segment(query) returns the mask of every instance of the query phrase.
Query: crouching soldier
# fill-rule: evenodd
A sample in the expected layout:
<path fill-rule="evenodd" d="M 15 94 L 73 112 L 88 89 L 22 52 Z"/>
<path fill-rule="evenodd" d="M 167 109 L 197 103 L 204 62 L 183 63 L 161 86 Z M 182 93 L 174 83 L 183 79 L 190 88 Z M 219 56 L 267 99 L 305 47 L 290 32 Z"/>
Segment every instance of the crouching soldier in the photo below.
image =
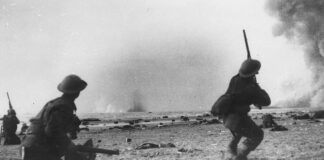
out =
<path fill-rule="evenodd" d="M 74 121 L 74 114 L 77 108 L 74 102 L 79 95 L 81 90 L 86 89 L 87 83 L 75 75 L 68 75 L 58 86 L 58 90 L 64 93 L 62 96 L 48 102 L 35 117 L 30 120 L 30 127 L 28 128 L 26 136 L 23 140 L 22 145 L 23 153 L 22 155 L 24 160 L 60 160 L 62 156 L 66 155 L 69 152 L 76 152 L 76 146 L 70 139 L 67 135 L 73 125 Z"/>
<path fill-rule="evenodd" d="M 17 126 L 20 122 L 18 118 L 16 117 L 16 113 L 14 109 L 9 109 L 7 115 L 4 115 L 3 120 L 3 127 L 4 141 L 4 145 L 14 145 L 19 144 L 21 143 L 20 138 L 16 135 L 17 127 Z"/>
<path fill-rule="evenodd" d="M 262 106 L 266 106 L 270 105 L 270 99 L 266 91 L 260 88 L 260 87 L 256 81 L 255 75 L 258 74 L 261 64 L 258 60 L 254 60 L 249 58 L 242 63 L 242 64 L 238 74 L 233 77 L 232 78 L 226 93 L 233 95 L 233 97 L 229 111 L 223 115 L 223 119 L 225 127 L 229 129 L 233 136 L 228 149 L 230 154 L 233 159 L 243 160 L 247 159 L 247 155 L 252 151 L 260 144 L 263 139 L 264 134 L 261 128 L 258 127 L 252 119 L 247 115 L 250 110 L 251 103 L 261 109 Z M 239 150 L 237 148 L 238 144 L 242 137 L 246 138 L 243 143 L 243 147 Z"/>

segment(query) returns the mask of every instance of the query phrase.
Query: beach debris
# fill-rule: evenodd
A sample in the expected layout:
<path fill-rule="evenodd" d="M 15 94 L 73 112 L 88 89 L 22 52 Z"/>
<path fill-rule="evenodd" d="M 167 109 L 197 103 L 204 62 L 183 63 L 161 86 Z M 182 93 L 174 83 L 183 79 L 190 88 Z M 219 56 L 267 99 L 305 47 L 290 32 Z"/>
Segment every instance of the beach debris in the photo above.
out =
<path fill-rule="evenodd" d="M 169 117 L 168 116 L 164 116 L 161 118 L 165 119 Z"/>
<path fill-rule="evenodd" d="M 134 123 L 139 123 L 143 120 L 141 119 L 138 119 L 134 120 Z"/>
<path fill-rule="evenodd" d="M 189 117 L 185 116 L 181 116 L 180 119 L 184 121 L 189 121 Z"/>
<path fill-rule="evenodd" d="M 170 120 L 173 122 L 171 123 L 175 122 L 175 119 Z"/>
<path fill-rule="evenodd" d="M 324 118 L 324 111 L 322 110 L 323 111 L 318 111 L 314 112 L 314 116 L 313 114 L 312 118 L 319 119 Z"/>
<path fill-rule="evenodd" d="M 178 149 L 178 152 L 187 153 L 192 153 L 197 151 L 201 152 L 203 150 L 197 149 L 189 149 L 182 148 Z"/>
<path fill-rule="evenodd" d="M 80 127 L 80 129 L 78 130 L 83 131 L 89 131 L 89 128 L 85 126 L 86 127 Z"/>
<path fill-rule="evenodd" d="M 120 123 L 117 121 L 112 122 L 115 124 L 116 124 Z"/>
<path fill-rule="evenodd" d="M 272 131 L 287 131 L 289 130 L 285 127 L 280 125 L 278 125 L 269 130 Z"/>
<path fill-rule="evenodd" d="M 217 119 L 210 119 L 212 120 L 207 120 L 206 124 L 220 124 L 221 122 Z"/>
<path fill-rule="evenodd" d="M 308 122 L 311 123 L 317 123 L 322 121 L 315 119 L 314 119 L 309 119 Z"/>
<path fill-rule="evenodd" d="M 160 143 L 159 146 L 161 148 L 175 148 L 176 147 L 173 143 L 169 143 L 163 144 L 165 143 Z"/>
<path fill-rule="evenodd" d="M 197 117 L 196 120 L 198 121 L 202 121 L 204 119 L 201 117 Z"/>
<path fill-rule="evenodd" d="M 159 148 L 159 145 L 157 144 L 149 143 L 145 143 L 135 148 L 137 150 L 144 149 Z"/>
<path fill-rule="evenodd" d="M 160 128 L 160 127 L 164 127 L 165 125 L 163 123 L 159 123 L 157 127 Z"/>
<path fill-rule="evenodd" d="M 101 121 L 100 119 L 96 118 L 84 118 L 86 119 L 81 119 L 81 122 L 88 122 Z"/>
<path fill-rule="evenodd" d="M 158 144 L 150 143 L 144 143 L 140 145 L 135 148 L 136 150 L 145 149 L 160 148 L 175 148 L 176 146 L 172 143 L 168 143 L 166 144 L 162 143 Z"/>
<path fill-rule="evenodd" d="M 144 120 L 144 122 L 150 122 L 150 120 Z"/>
<path fill-rule="evenodd" d="M 292 118 L 296 120 L 298 119 L 299 120 L 310 119 L 311 118 L 309 114 L 307 113 L 305 113 L 300 115 L 296 114 L 291 115 Z"/>
<path fill-rule="evenodd" d="M 90 124 L 89 121 L 81 121 L 81 124 L 84 125 L 89 125 Z"/>
<path fill-rule="evenodd" d="M 128 130 L 135 129 L 135 127 L 130 125 L 125 125 L 123 126 L 117 126 L 109 128 L 110 129 L 115 129 Z"/>
<path fill-rule="evenodd" d="M 133 140 L 130 138 L 126 138 L 126 142 L 129 143 Z"/>
<path fill-rule="evenodd" d="M 134 125 L 134 121 L 130 121 L 128 122 L 130 125 Z"/>
<path fill-rule="evenodd" d="M 205 113 L 201 116 L 206 117 L 210 117 L 210 114 L 206 113 Z"/>

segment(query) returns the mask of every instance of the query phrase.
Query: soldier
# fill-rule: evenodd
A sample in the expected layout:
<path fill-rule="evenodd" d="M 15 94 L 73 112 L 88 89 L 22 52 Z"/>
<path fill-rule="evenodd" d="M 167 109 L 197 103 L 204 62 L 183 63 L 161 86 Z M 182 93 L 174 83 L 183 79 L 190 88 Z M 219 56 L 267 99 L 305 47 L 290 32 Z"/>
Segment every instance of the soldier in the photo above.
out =
<path fill-rule="evenodd" d="M 264 114 L 266 115 L 262 116 L 262 121 L 263 119 L 262 123 L 261 128 L 267 128 L 278 127 L 277 123 L 274 121 L 274 117 L 270 114 Z"/>
<path fill-rule="evenodd" d="M 25 123 L 24 122 L 21 128 L 21 130 L 19 134 L 20 135 L 25 135 L 28 128 L 27 124 Z"/>
<path fill-rule="evenodd" d="M 17 119 L 15 110 L 11 109 L 9 109 L 7 115 L 4 115 L 3 120 L 3 132 L 5 140 L 4 141 L 4 145 L 11 145 L 20 144 L 20 142 L 21 142 L 19 138 L 16 134 L 17 126 L 20 122 L 18 118 Z"/>
<path fill-rule="evenodd" d="M 22 154 L 24 160 L 60 160 L 62 156 L 66 155 L 69 152 L 76 152 L 76 146 L 67 135 L 73 125 L 74 121 L 74 114 L 77 108 L 74 102 L 79 95 L 82 90 L 86 88 L 87 83 L 75 75 L 70 75 L 65 77 L 61 83 L 57 87 L 59 91 L 63 92 L 62 96 L 53 100 L 49 101 L 36 116 L 30 120 L 31 124 L 27 131 L 27 134 L 23 141 L 23 156 Z"/>
<path fill-rule="evenodd" d="M 232 78 L 226 93 L 233 95 L 233 99 L 231 107 L 228 112 L 223 115 L 223 119 L 225 127 L 229 129 L 232 133 L 233 137 L 229 145 L 229 152 L 232 158 L 239 160 L 243 160 L 247 159 L 247 155 L 252 151 L 260 144 L 263 139 L 264 132 L 254 123 L 254 121 L 247 115 L 250 110 L 250 104 L 257 106 L 260 110 L 262 106 L 266 106 L 270 105 L 270 98 L 265 90 L 261 89 L 257 82 L 255 76 L 258 72 L 262 64 L 257 60 L 251 59 L 249 58 L 242 63 L 242 64 L 238 74 L 233 77 Z M 239 150 L 237 148 L 239 142 L 242 137 L 246 137 L 243 143 L 243 147 Z"/>

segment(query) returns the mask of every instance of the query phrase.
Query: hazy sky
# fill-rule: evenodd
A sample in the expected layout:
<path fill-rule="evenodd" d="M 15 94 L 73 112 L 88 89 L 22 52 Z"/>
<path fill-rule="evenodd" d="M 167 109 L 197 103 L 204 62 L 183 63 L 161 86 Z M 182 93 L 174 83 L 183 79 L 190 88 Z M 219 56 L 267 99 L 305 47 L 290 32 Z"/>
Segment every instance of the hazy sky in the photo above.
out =
<path fill-rule="evenodd" d="M 246 29 L 253 58 L 259 59 L 262 63 L 262 67 L 258 79 L 261 86 L 268 90 L 274 104 L 289 97 L 294 97 L 307 89 L 309 71 L 306 69 L 301 48 L 296 44 L 289 43 L 285 38 L 273 36 L 272 29 L 276 20 L 269 16 L 265 8 L 265 0 L 247 0 L 243 1 L 231 0 L 224 1 L 212 0 L 101 0 L 94 1 L 86 0 L 67 0 L 63 1 L 55 0 L 0 0 L 0 17 L 0 113 L 6 112 L 8 106 L 5 93 L 9 90 L 12 102 L 18 113 L 36 113 L 47 101 L 61 95 L 56 88 L 58 83 L 68 74 L 76 74 L 88 82 L 88 86 L 76 101 L 78 112 L 113 112 L 124 111 L 131 107 L 135 97 L 139 98 L 145 108 L 152 111 L 208 110 L 218 96 L 225 91 L 231 76 L 237 73 L 241 62 L 247 57 L 242 34 L 242 29 Z"/>

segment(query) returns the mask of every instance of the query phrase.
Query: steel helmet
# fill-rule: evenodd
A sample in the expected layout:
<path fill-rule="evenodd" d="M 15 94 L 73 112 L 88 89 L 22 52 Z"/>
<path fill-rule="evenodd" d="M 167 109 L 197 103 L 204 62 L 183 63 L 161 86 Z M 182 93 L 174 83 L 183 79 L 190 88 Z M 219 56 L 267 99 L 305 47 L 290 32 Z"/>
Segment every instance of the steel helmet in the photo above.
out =
<path fill-rule="evenodd" d="M 243 62 L 240 68 L 239 73 L 240 76 L 245 78 L 248 77 L 254 76 L 258 72 L 261 67 L 261 65 L 260 61 L 253 59 L 248 58 L 248 59 Z"/>
<path fill-rule="evenodd" d="M 57 86 L 58 90 L 64 93 L 77 93 L 81 91 L 86 88 L 87 84 L 84 80 L 82 80 L 79 76 L 75 75 L 72 74 L 65 77 L 62 82 Z"/>

